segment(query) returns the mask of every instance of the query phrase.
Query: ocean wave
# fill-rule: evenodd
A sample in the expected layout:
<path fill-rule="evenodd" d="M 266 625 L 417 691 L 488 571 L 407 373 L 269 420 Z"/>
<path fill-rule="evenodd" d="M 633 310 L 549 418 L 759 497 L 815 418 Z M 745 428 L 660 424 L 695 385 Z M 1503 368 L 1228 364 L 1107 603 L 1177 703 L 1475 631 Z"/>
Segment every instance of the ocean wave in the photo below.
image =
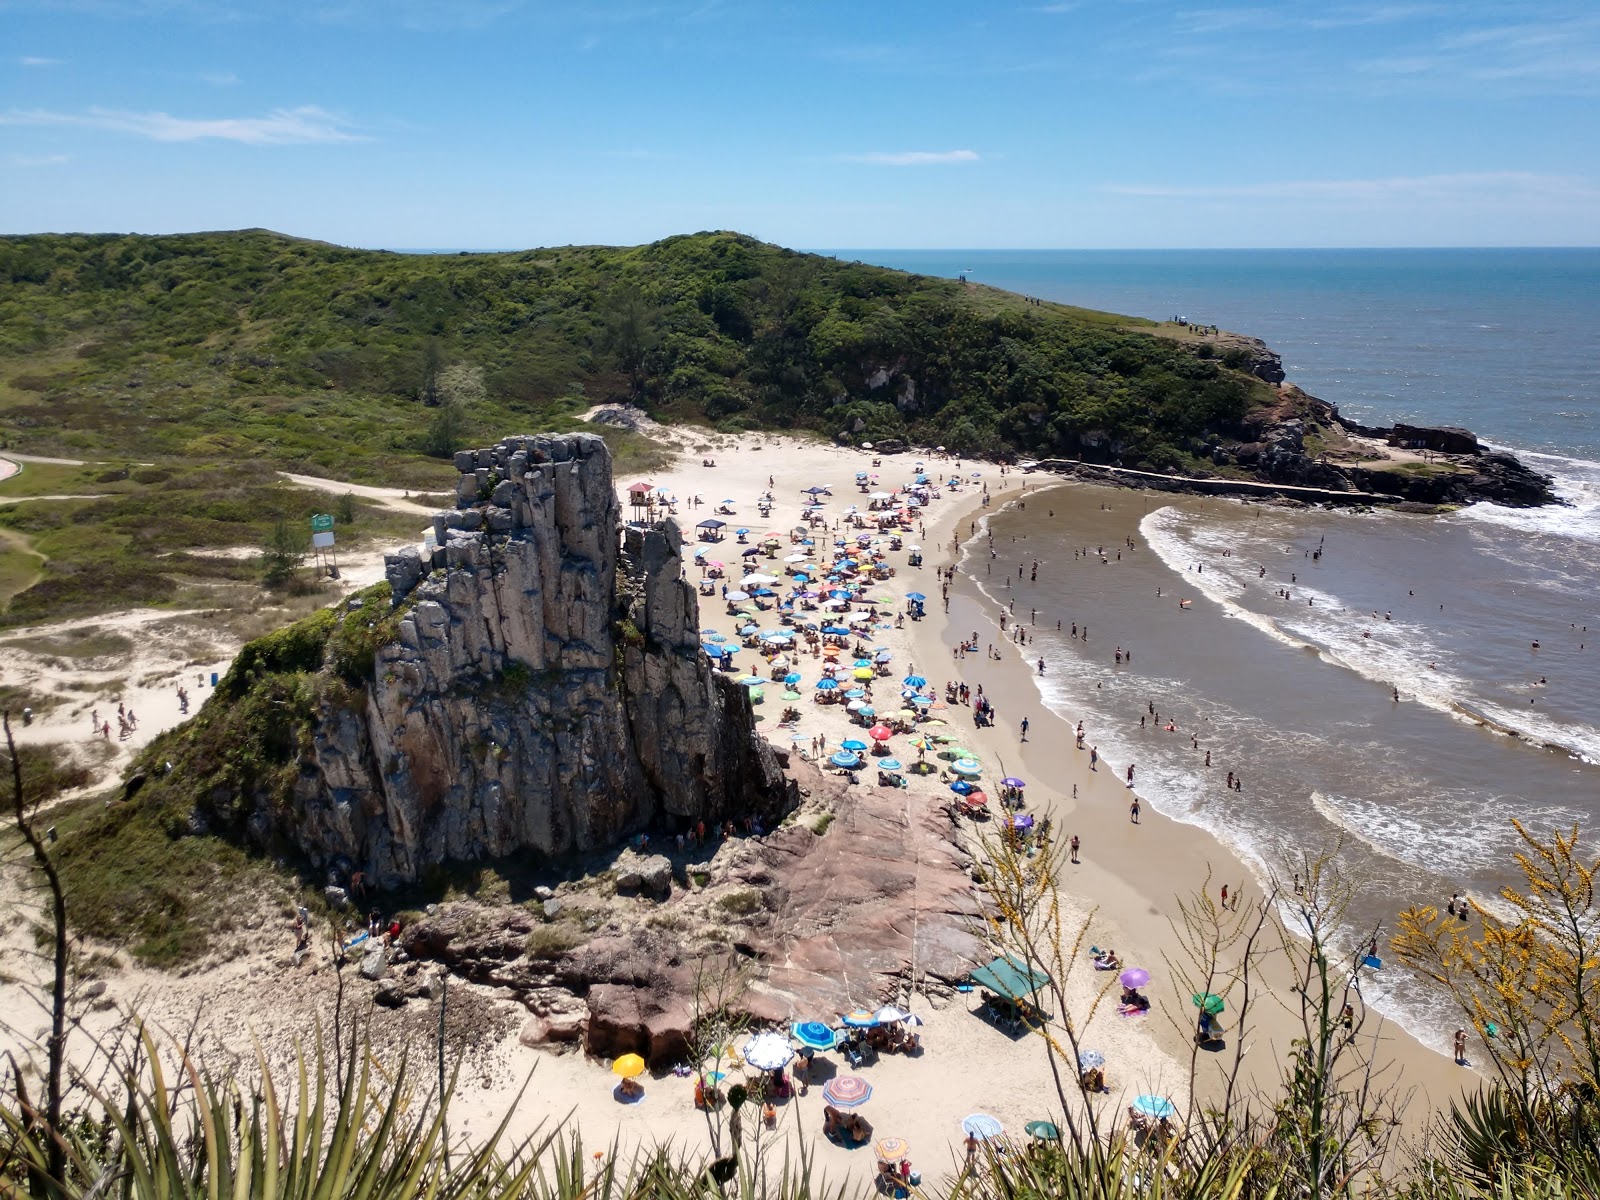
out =
<path fill-rule="evenodd" d="M 1566 504 L 1531 509 L 1513 508 L 1482 502 L 1468 506 L 1445 520 L 1483 523 L 1541 537 L 1568 538 L 1600 545 L 1600 462 L 1544 452 L 1520 450 L 1516 454 L 1530 466 L 1552 476 L 1555 494 Z M 1497 451 L 1507 447 L 1489 446 Z"/>
<path fill-rule="evenodd" d="M 1450 657 L 1429 628 L 1413 621 L 1371 618 L 1350 608 L 1342 598 L 1300 582 L 1291 586 L 1296 602 L 1286 602 L 1284 614 L 1275 616 L 1254 610 L 1241 601 L 1252 574 L 1248 557 L 1222 558 L 1222 549 L 1238 547 L 1233 531 L 1210 528 L 1202 518 L 1169 506 L 1148 514 L 1141 523 L 1141 535 L 1163 563 L 1231 618 L 1243 621 L 1285 646 L 1315 653 L 1324 662 L 1401 693 L 1402 700 L 1421 704 L 1447 716 L 1592 762 L 1600 762 L 1600 729 L 1552 719 L 1532 710 L 1512 709 L 1483 696 L 1474 680 L 1437 667 L 1438 661 Z M 1188 568 L 1197 561 L 1204 561 L 1208 569 L 1199 573 Z M 1302 608 L 1297 603 L 1302 597 L 1317 602 Z"/>

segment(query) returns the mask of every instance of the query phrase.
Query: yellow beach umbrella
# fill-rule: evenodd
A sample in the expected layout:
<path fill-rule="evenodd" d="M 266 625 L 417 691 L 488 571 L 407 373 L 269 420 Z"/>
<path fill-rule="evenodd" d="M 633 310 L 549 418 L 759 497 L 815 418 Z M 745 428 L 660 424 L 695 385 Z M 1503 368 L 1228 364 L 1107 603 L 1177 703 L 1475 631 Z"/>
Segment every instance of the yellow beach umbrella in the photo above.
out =
<path fill-rule="evenodd" d="M 856 668 L 853 673 L 856 680 L 871 680 L 874 676 L 874 672 L 869 668 Z"/>
<path fill-rule="evenodd" d="M 630 1053 L 619 1057 L 613 1061 L 612 1072 L 624 1078 L 633 1078 L 643 1073 L 646 1065 L 642 1057 L 634 1053 Z"/>

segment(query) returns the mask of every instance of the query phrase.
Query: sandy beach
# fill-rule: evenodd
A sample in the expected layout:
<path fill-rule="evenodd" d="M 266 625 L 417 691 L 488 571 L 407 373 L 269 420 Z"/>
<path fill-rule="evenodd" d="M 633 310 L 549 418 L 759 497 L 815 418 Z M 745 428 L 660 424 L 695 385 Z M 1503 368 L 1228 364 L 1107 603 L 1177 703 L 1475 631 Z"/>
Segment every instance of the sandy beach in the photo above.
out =
<path fill-rule="evenodd" d="M 983 534 L 982 517 L 1012 500 L 1039 496 L 1048 479 L 961 461 L 961 488 L 940 487 L 899 551 L 884 550 L 893 577 L 866 589 L 884 616 L 871 630 L 871 648 L 890 652 L 890 676 L 878 680 L 880 709 L 905 675 L 922 674 L 941 699 L 929 713 L 980 760 L 987 788 L 1007 774 L 1026 779 L 1027 811 L 1052 821 L 1056 839 L 1082 838 L 1082 861 L 1061 881 L 1064 897 L 1091 929 L 1084 942 L 1116 947 L 1124 964 L 1150 970 L 1152 1011 L 1130 1019 L 1103 1003 L 1082 1032 L 1082 1042 L 1103 1052 L 1111 1091 L 1093 1101 L 1108 1119 L 1138 1094 L 1166 1095 L 1181 1107 L 1188 1099 L 1193 1009 L 1170 981 L 1177 896 L 1243 882 L 1245 906 L 1259 899 L 1260 887 L 1229 849 L 1202 831 L 1165 819 L 1146 806 L 1138 825 L 1130 822 L 1123 764 L 1104 762 L 1091 771 L 1087 751 L 1075 750 L 1071 726 L 1045 709 L 1031 679 L 1026 654 L 999 632 L 994 607 L 958 574 L 944 613 L 938 571 L 958 560 L 958 543 Z M 737 438 L 658 428 L 651 434 L 677 443 L 680 458 L 669 470 L 615 480 L 627 516 L 630 484 L 648 483 L 653 494 L 675 500 L 688 564 L 698 525 L 729 500 L 725 541 L 707 545 L 705 559 L 724 562 L 724 576 L 700 602 L 700 625 L 738 646 L 744 622 L 721 597 L 720 585 L 738 581 L 743 552 L 773 532 L 783 541 L 775 559 L 752 555 L 758 569 L 788 585 L 783 562 L 814 487 L 827 488 L 814 550 L 826 562 L 838 522 L 876 491 L 895 493 L 915 477 L 916 453 L 888 456 L 770 435 Z M 921 1056 L 885 1055 L 862 1071 L 874 1094 L 860 1109 L 878 1137 L 906 1138 L 917 1170 L 934 1179 L 958 1159 L 965 1115 L 988 1112 L 1019 1139 L 1026 1121 L 1051 1117 L 1057 1104 L 1043 1045 L 1033 1035 L 1011 1036 L 973 1014 L 977 995 L 933 996 L 914 988 L 907 1006 L 923 1023 Z M 666 1140 L 689 1151 L 706 1147 L 705 1117 L 692 1106 L 693 1080 L 669 1075 L 645 1080 L 644 1100 L 626 1106 L 615 1099 L 609 1064 L 522 1046 L 512 1031 L 471 1057 L 463 1070 L 451 1129 L 464 1137 L 492 1129 L 532 1072 L 510 1123 L 514 1135 L 570 1118 L 591 1146 L 625 1153 Z M 283 1040 L 307 1027 L 308 1014 L 329 1012 L 329 973 L 284 972 L 280 938 L 177 981 L 129 968 L 112 988 L 167 1028 L 180 1028 L 202 1003 L 213 1041 L 240 1051 L 246 1029 Z M 842 704 L 820 705 L 812 697 L 822 659 L 796 654 L 799 700 L 783 701 L 781 683 L 765 685 L 759 729 L 775 742 L 809 751 L 815 737 L 831 752 L 847 737 L 867 737 Z M 1380 1030 L 1380 1059 L 1393 1060 L 1399 1085 L 1416 1093 L 1407 1122 L 1413 1126 L 1472 1075 L 1392 1025 Z M 871 1149 L 844 1150 L 821 1139 L 823 1068 L 809 1094 L 783 1105 L 772 1139 L 803 1135 L 829 1180 L 871 1177 Z M 1280 1003 L 1255 1006 L 1245 1071 L 1267 1085 L 1275 1084 L 1296 1023 Z M 975 729 L 970 707 L 941 704 L 946 679 L 982 686 L 998 712 L 995 726 Z M 1085 1014 L 1105 980 L 1085 959 L 1069 976 L 1069 1003 Z M 909 776 L 907 801 L 945 808 L 952 794 L 937 775 Z M 974 653 L 957 662 L 951 649 L 974 632 L 1001 649 L 998 660 Z M 894 624 L 911 591 L 927 595 L 926 619 Z M 945 481 L 958 470 L 955 459 L 924 458 L 930 480 Z M 1217 1066 L 1203 1062 L 1195 1080 L 1199 1099 L 1216 1085 Z M 491 989 L 453 982 L 450 987 L 503 1007 Z M 767 666 L 752 649 L 739 651 L 740 674 Z M 901 761 L 915 761 L 906 736 L 895 736 L 889 747 Z M 118 1014 L 110 1009 L 91 1015 L 89 1026 L 108 1027 Z M 149 733 L 178 715 L 151 708 Z M 776 612 L 757 612 L 762 631 L 777 629 Z M 789 703 L 801 711 L 793 727 L 779 725 Z M 794 1013 L 794 1018 L 837 1022 L 838 1014 Z M 859 787 L 877 787 L 870 758 Z M 757 499 L 771 491 L 771 513 L 758 515 Z M 1268 969 L 1268 980 L 1284 986 L 1282 963 Z M 908 564 L 912 544 L 922 547 L 922 566 Z M 692 582 L 711 569 L 688 565 Z M 848 1072 L 836 1054 L 817 1056 Z M 280 978 L 267 1002 L 262 984 Z"/>

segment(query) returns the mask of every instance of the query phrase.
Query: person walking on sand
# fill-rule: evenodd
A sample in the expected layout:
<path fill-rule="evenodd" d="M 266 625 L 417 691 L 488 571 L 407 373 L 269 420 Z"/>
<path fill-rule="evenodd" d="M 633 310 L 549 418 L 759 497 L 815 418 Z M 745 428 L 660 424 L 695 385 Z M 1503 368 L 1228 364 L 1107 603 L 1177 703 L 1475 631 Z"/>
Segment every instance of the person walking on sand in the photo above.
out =
<path fill-rule="evenodd" d="M 1020 722 L 1021 740 L 1026 742 L 1030 723 L 1028 718 L 1024 717 Z"/>
<path fill-rule="evenodd" d="M 1098 755 L 1097 746 L 1092 746 L 1090 753 L 1090 768 L 1093 772 L 1097 770 Z"/>
<path fill-rule="evenodd" d="M 1229 906 L 1229 887 L 1225 883 L 1221 888 L 1221 896 L 1220 900 L 1222 910 L 1226 911 Z"/>
<path fill-rule="evenodd" d="M 1135 765 L 1130 763 L 1127 768 L 1126 775 L 1127 786 L 1131 788 L 1134 782 Z"/>
<path fill-rule="evenodd" d="M 1140 803 L 1139 798 L 1135 795 L 1130 805 L 1130 818 L 1132 822 L 1136 824 L 1140 822 Z"/>
<path fill-rule="evenodd" d="M 1069 843 L 1070 855 L 1070 861 L 1075 864 L 1079 862 L 1080 838 L 1075 834 L 1071 836 Z"/>
<path fill-rule="evenodd" d="M 1457 1065 L 1467 1065 L 1466 1055 L 1467 1045 L 1467 1034 L 1463 1028 L 1458 1028 L 1455 1032 L 1453 1038 L 1453 1050 L 1454 1060 Z"/>

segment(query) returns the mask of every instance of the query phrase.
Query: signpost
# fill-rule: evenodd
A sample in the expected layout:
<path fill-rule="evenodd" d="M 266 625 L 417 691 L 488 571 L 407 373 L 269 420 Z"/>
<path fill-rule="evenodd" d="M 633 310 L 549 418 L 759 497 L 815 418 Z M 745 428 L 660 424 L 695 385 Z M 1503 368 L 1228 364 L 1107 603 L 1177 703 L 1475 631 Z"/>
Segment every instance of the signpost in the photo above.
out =
<path fill-rule="evenodd" d="M 317 513 L 311 516 L 312 545 L 319 564 L 319 570 L 325 570 L 330 577 L 339 578 L 336 557 L 333 552 L 335 542 L 334 531 L 334 517 L 330 514 Z"/>

